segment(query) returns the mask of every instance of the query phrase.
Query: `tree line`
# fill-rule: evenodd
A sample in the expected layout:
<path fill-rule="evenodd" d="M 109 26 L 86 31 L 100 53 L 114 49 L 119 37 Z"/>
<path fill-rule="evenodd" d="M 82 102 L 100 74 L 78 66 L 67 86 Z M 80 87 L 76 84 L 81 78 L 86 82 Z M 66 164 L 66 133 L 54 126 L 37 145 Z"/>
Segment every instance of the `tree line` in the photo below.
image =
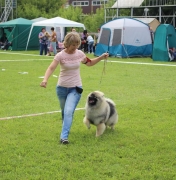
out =
<path fill-rule="evenodd" d="M 22 17 L 23 18 L 30 19 L 34 19 L 40 17 L 51 18 L 59 16 L 64 18 L 78 22 L 83 23 L 88 31 L 89 32 L 97 32 L 97 30 L 105 21 L 105 14 L 104 5 L 101 7 L 97 9 L 95 14 L 83 14 L 82 11 L 81 7 L 76 6 L 78 7 L 68 6 L 66 9 L 64 5 L 65 4 L 67 0 L 49 0 L 51 1 L 43 0 L 38 1 L 34 0 L 18 0 L 17 8 L 13 10 L 15 15 L 16 13 L 16 18 Z M 130 10 L 128 9 L 124 9 L 120 10 L 121 14 L 119 15 L 124 16 L 130 16 Z M 144 13 L 142 9 L 139 9 L 135 10 L 134 15 L 140 15 L 144 14 Z M 110 7 L 114 4 L 114 0 L 109 0 L 105 7 Z M 149 13 L 151 14 L 149 15 L 155 15 L 157 10 L 159 9 L 150 9 Z M 142 5 L 149 4 L 149 0 L 145 0 Z M 166 10 L 165 14 L 169 14 L 171 9 L 167 9 L 169 10 Z M 167 1 L 172 4 L 176 1 L 174 0 Z"/>
<path fill-rule="evenodd" d="M 15 9 L 14 10 L 14 18 L 18 18 L 20 17 L 28 19 L 34 19 L 40 17 L 51 18 L 59 16 L 64 18 L 78 22 L 83 23 L 88 31 L 91 32 L 97 32 L 97 30 L 103 23 L 104 25 L 104 5 L 101 7 L 97 9 L 95 14 L 83 14 L 82 11 L 81 7 L 77 7 L 69 6 L 66 9 L 64 5 L 66 2 L 66 0 L 49 0 L 51 1 L 43 0 L 38 1 L 34 0 L 18 0 L 17 8 Z M 106 4 L 106 8 L 107 7 L 113 6 L 114 0 L 109 0 L 110 1 Z M 12 16 L 8 17 L 11 18 L 11 17 Z"/>

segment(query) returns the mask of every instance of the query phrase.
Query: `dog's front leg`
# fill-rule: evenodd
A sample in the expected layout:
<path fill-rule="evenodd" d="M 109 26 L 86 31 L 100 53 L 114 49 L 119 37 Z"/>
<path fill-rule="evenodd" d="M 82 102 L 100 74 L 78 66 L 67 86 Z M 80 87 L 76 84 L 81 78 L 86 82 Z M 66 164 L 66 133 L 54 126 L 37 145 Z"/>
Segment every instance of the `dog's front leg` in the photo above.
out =
<path fill-rule="evenodd" d="M 89 130 L 90 128 L 90 121 L 85 117 L 84 117 L 83 121 L 85 125 L 86 125 Z"/>
<path fill-rule="evenodd" d="M 96 136 L 97 137 L 101 135 L 102 135 L 106 128 L 106 125 L 103 123 L 99 123 L 101 124 L 97 125 Z"/>

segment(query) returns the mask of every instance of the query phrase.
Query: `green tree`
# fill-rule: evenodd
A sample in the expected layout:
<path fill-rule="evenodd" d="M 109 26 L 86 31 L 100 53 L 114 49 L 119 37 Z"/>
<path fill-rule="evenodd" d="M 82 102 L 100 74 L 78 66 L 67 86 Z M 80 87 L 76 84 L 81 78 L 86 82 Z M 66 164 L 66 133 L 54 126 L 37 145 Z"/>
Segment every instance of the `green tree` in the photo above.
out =
<path fill-rule="evenodd" d="M 104 22 L 104 17 L 105 13 L 104 12 L 104 8 L 99 8 L 95 11 L 97 12 L 94 14 L 89 15 L 85 16 L 83 22 L 85 26 L 89 33 L 90 32 L 97 32 L 97 29 L 100 28 L 101 25 L 104 24 L 105 20 Z"/>
<path fill-rule="evenodd" d="M 70 6 L 67 8 L 60 8 L 57 14 L 61 17 L 71 20 L 79 22 L 81 22 L 82 9 L 80 7 L 76 7 Z"/>
<path fill-rule="evenodd" d="M 104 9 L 104 5 L 103 5 L 99 8 L 97 9 L 95 14 L 91 14 L 86 16 L 85 17 L 83 21 L 84 24 L 89 32 L 97 32 L 97 29 L 101 27 L 105 22 L 105 9 L 106 8 L 108 7 L 112 7 L 113 3 L 114 5 L 114 0 L 109 0 L 109 1 L 105 6 L 105 8 Z M 126 16 L 128 13 L 129 15 L 129 10 L 123 10 L 122 12 L 121 10 L 121 15 Z M 116 14 L 113 14 L 113 12 L 109 12 L 109 16 L 116 18 Z M 112 20 L 112 19 L 113 18 L 109 19 Z"/>
<path fill-rule="evenodd" d="M 65 4 L 66 0 L 49 0 L 51 1 L 43 0 L 38 1 L 34 0 L 29 0 L 31 1 L 25 0 L 20 0 L 18 3 L 17 16 L 19 17 L 23 17 L 29 19 L 41 17 L 43 17 L 50 18 L 55 16 L 61 7 L 62 9 L 64 4 Z"/>

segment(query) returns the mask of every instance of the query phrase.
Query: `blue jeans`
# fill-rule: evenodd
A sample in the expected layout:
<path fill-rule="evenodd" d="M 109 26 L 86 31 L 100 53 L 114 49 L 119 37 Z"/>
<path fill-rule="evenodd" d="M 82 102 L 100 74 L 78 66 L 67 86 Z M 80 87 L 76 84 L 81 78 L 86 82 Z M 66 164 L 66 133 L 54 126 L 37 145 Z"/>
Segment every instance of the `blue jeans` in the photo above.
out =
<path fill-rule="evenodd" d="M 79 101 L 82 95 L 77 92 L 75 87 L 69 88 L 64 87 L 60 86 L 57 86 L 56 88 L 56 92 L 59 100 L 62 114 L 62 130 L 61 134 L 60 139 L 68 139 L 68 137 L 72 123 L 73 119 L 74 112 Z"/>
<path fill-rule="evenodd" d="M 54 55 L 58 54 L 57 53 L 56 48 L 56 42 L 51 42 L 51 47 L 52 45 Z"/>
<path fill-rule="evenodd" d="M 40 55 L 43 55 L 43 51 L 44 51 L 46 56 L 47 53 L 47 46 L 49 45 L 41 43 L 40 44 Z"/>
<path fill-rule="evenodd" d="M 176 57 L 176 52 L 173 52 L 174 60 Z"/>
<path fill-rule="evenodd" d="M 93 54 L 93 47 L 94 41 L 90 42 L 88 44 L 88 52 L 90 52 L 90 50 Z"/>

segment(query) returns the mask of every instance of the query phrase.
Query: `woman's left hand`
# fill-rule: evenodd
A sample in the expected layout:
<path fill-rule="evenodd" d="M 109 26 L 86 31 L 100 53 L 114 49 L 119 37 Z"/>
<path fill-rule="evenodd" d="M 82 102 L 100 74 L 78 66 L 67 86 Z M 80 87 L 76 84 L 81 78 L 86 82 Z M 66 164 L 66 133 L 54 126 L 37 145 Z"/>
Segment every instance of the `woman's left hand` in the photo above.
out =
<path fill-rule="evenodd" d="M 102 59 L 107 59 L 105 58 L 109 57 L 109 53 L 103 53 L 101 56 Z"/>

